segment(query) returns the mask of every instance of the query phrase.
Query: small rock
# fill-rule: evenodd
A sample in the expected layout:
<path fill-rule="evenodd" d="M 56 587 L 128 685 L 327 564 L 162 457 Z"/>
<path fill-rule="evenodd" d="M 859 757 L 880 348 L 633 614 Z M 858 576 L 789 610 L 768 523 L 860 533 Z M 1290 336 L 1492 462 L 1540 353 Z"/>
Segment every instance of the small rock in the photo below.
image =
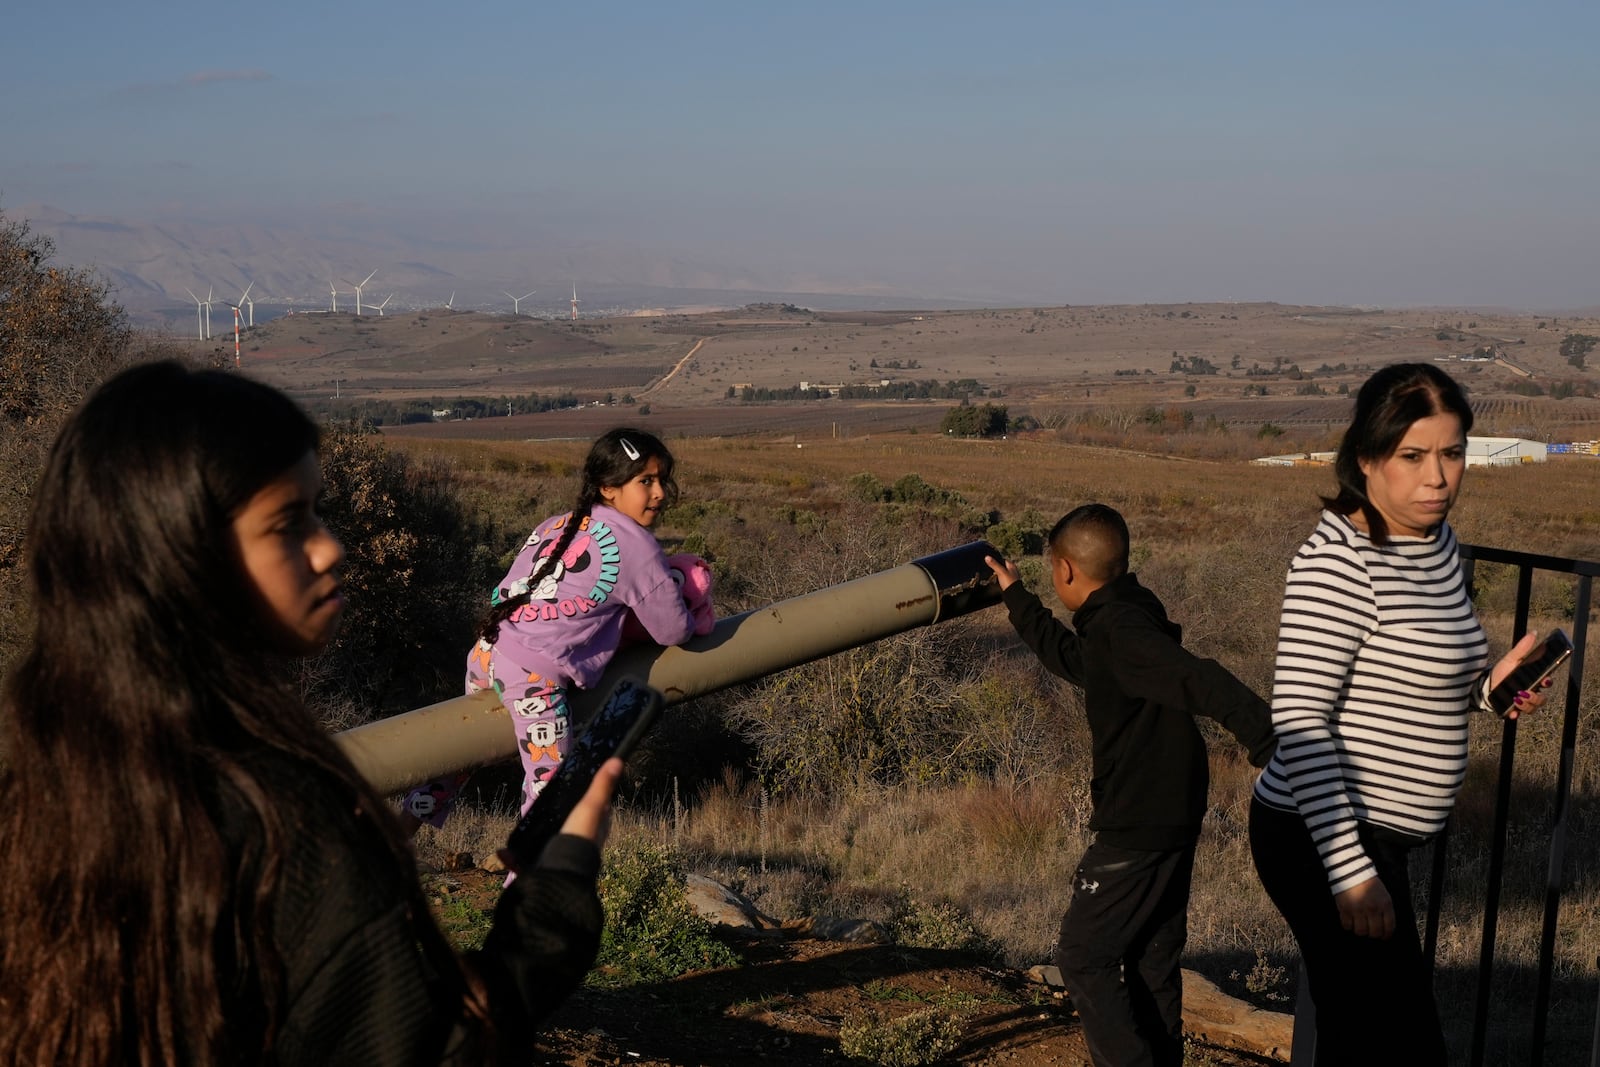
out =
<path fill-rule="evenodd" d="M 1029 981 L 1049 986 L 1053 988 L 1064 988 L 1064 983 L 1059 968 L 1054 965 L 1036 965 L 1026 970 L 1026 975 Z"/>
<path fill-rule="evenodd" d="M 1206 978 L 1192 971 L 1183 970 L 1183 1010 L 1185 1031 L 1212 1044 L 1241 1049 L 1276 1060 L 1287 1060 L 1293 1038 L 1293 1016 L 1287 1013 L 1264 1010 L 1227 995 Z"/>
<path fill-rule="evenodd" d="M 686 879 L 686 896 L 698 914 L 712 923 L 737 929 L 754 930 L 775 930 L 781 925 L 778 921 L 764 914 L 748 899 L 710 879 L 698 874 L 689 874 Z"/>
<path fill-rule="evenodd" d="M 807 936 L 821 940 L 862 944 L 888 944 L 891 940 L 888 931 L 879 923 L 868 919 L 828 917 L 815 917 L 801 922 L 803 932 L 798 936 Z"/>

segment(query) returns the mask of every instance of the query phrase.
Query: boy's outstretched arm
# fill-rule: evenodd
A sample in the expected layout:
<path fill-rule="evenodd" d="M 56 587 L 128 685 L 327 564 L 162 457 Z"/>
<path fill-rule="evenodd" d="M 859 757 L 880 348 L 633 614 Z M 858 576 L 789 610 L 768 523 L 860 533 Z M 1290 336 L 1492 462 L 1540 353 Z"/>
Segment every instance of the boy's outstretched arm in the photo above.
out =
<path fill-rule="evenodd" d="M 1149 623 L 1147 615 L 1131 611 L 1118 614 L 1113 640 L 1118 652 L 1112 666 L 1124 691 L 1188 713 L 1213 719 L 1230 732 L 1247 751 L 1250 764 L 1261 768 L 1271 759 L 1277 744 L 1268 703 L 1216 660 L 1200 658 L 1187 650 L 1162 629 Z"/>
<path fill-rule="evenodd" d="M 1035 654 L 1048 671 L 1081 686 L 1083 682 L 1082 641 L 1079 636 L 1057 619 L 1020 581 L 1020 574 L 1015 564 L 1008 560 L 1001 562 L 986 556 L 985 561 L 998 578 L 1010 621 L 1021 639 Z"/>
<path fill-rule="evenodd" d="M 1272 758 L 1277 746 L 1277 738 L 1273 729 L 1269 704 L 1216 660 L 1194 658 L 1199 667 L 1200 688 L 1204 694 L 1201 704 L 1195 707 L 1196 713 L 1206 715 L 1227 729 L 1247 750 L 1250 764 L 1263 768 Z"/>

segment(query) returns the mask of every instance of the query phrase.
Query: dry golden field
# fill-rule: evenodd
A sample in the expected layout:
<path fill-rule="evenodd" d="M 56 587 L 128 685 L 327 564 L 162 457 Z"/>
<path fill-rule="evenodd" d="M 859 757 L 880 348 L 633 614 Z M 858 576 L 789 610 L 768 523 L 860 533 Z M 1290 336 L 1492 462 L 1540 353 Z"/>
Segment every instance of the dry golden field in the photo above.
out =
<path fill-rule="evenodd" d="M 1001 611 L 993 610 L 792 671 L 676 715 L 637 762 L 646 787 L 620 819 L 618 840 L 669 841 L 705 872 L 742 887 L 774 916 L 880 913 L 908 892 L 958 904 L 1018 967 L 1043 961 L 1068 895 L 1066 874 L 1087 839 L 1086 738 L 1072 688 L 1043 674 L 1018 646 Z M 1135 567 L 1186 630 L 1186 645 L 1227 665 L 1260 692 L 1267 693 L 1283 572 L 1294 546 L 1315 522 L 1318 493 L 1332 487 L 1328 468 L 1270 468 L 1232 460 L 1183 459 L 1148 448 L 1088 447 L 1043 430 L 995 441 L 959 441 L 921 432 L 850 438 L 673 438 L 684 499 L 660 531 L 665 543 L 705 551 L 718 561 L 720 613 L 728 614 L 890 566 L 979 534 L 985 519 L 1045 525 L 1074 504 L 1097 499 L 1123 510 L 1135 536 Z M 1243 828 L 1252 773 L 1224 737 L 1215 748 L 1212 801 L 1196 878 L 1188 962 L 1234 994 L 1286 1009 L 1294 989 L 1294 945 L 1254 879 Z M 716 747 L 694 733 L 712 719 L 731 715 L 765 738 L 804 734 L 816 745 L 853 728 L 894 689 L 932 672 L 949 717 L 913 726 L 964 739 L 920 753 L 922 780 L 843 779 L 826 791 L 776 784 L 746 768 L 720 772 L 695 758 Z M 1523 1063 L 1562 707 L 1559 698 L 1519 730 L 1519 775 L 1500 931 L 1489 1063 Z M 1566 860 L 1549 1062 L 1573 1062 L 1592 1034 L 1600 927 L 1600 671 L 1591 658 L 1578 742 L 1571 842 Z M 1600 560 L 1600 460 L 1572 458 L 1515 468 L 1471 470 L 1453 521 L 1467 543 Z M 1500 726 L 1484 720 L 1475 727 L 1473 770 L 1459 807 L 1441 935 L 1439 987 L 1458 1056 L 1465 1052 L 1486 875 L 1486 836 Z M 403 449 L 450 458 L 468 494 L 510 533 L 569 498 L 585 441 L 442 441 L 400 438 Z M 1515 589 L 1506 569 L 1483 565 L 1478 574 L 1480 611 L 1497 649 L 1508 646 Z M 954 497 L 941 511 L 862 503 L 861 485 L 889 486 L 911 474 Z M 1571 579 L 1543 576 L 1534 583 L 1534 626 L 1573 625 Z M 1022 560 L 1029 586 L 1049 597 L 1042 565 L 1036 557 Z M 779 716 L 779 728 L 762 735 L 762 715 Z M 505 830 L 491 818 L 485 840 Z M 446 847 L 475 847 L 453 836 Z"/>
<path fill-rule="evenodd" d="M 571 497 L 587 440 L 613 424 L 642 423 L 671 442 L 684 498 L 660 531 L 664 541 L 716 560 L 719 612 L 729 614 L 884 568 L 991 531 L 995 522 L 1038 533 L 1076 503 L 1097 499 L 1123 510 L 1135 535 L 1135 567 L 1186 630 L 1186 643 L 1267 692 L 1283 571 L 1332 480 L 1327 468 L 1250 466 L 1248 457 L 1333 447 L 1350 408 L 1347 392 L 1388 361 L 1445 359 L 1492 345 L 1504 361 L 1444 364 L 1469 387 L 1480 432 L 1567 441 L 1600 438 L 1600 400 L 1519 396 L 1513 386 L 1571 381 L 1595 391 L 1556 351 L 1567 332 L 1600 333 L 1600 323 L 1473 312 L 1227 304 L 842 315 L 764 307 L 735 312 L 557 323 L 466 313 L 371 317 L 297 316 L 260 327 L 247 342 L 243 365 L 324 411 L 335 379 L 342 399 L 485 397 L 574 391 L 587 406 L 548 413 L 384 428 L 391 446 L 444 461 L 500 554 Z M 1067 895 L 1065 874 L 1086 840 L 1086 743 L 1075 692 L 1038 671 L 994 610 L 724 693 L 671 716 L 636 762 L 642 789 L 619 821 L 619 840 L 669 840 L 702 870 L 742 887 L 773 915 L 878 913 L 909 892 L 959 905 L 1017 966 L 1043 961 Z M 1252 772 L 1224 740 L 1216 746 L 1213 795 L 1196 881 L 1189 962 L 1231 992 L 1283 1008 L 1294 986 L 1294 947 L 1252 874 L 1243 825 Z M 1523 724 L 1489 1062 L 1522 1063 L 1561 709 Z M 1569 458 L 1511 469 L 1472 470 L 1453 521 L 1466 543 L 1600 560 L 1600 460 Z M 1572 842 L 1565 865 L 1550 1062 L 1571 1062 L 1592 1034 L 1600 933 L 1600 721 L 1592 656 L 1577 750 Z M 1442 926 L 1439 983 L 1457 1053 L 1464 1053 L 1485 877 L 1486 825 L 1500 732 L 1487 721 L 1475 733 L 1473 773 L 1461 802 Z M 938 422 L 955 400 L 740 402 L 728 390 L 972 378 L 986 400 L 1042 427 L 998 440 L 943 439 Z M 1498 648 L 1509 644 L 1515 588 L 1505 568 L 1479 568 L 1479 608 Z M 1534 626 L 1572 625 L 1572 580 L 1543 576 L 1534 583 Z M 424 848 L 479 848 L 506 828 L 489 814 L 476 844 L 468 821 Z M 800 772 L 831 757 L 859 768 L 820 789 Z M 930 489 L 932 503 L 885 502 L 906 478 Z M 891 747 L 920 769 L 908 776 L 882 770 Z M 1023 560 L 1030 586 L 1049 596 L 1041 563 Z M 746 749 L 703 734 L 743 730 Z M 1216 373 L 1174 373 L 1199 358 Z M 891 720 L 911 700 L 923 719 Z"/>
<path fill-rule="evenodd" d="M 343 401 L 573 392 L 586 403 L 631 396 L 634 404 L 590 411 L 520 416 L 444 433 L 514 439 L 586 436 L 648 403 L 648 423 L 669 435 L 787 433 L 812 438 L 935 429 L 948 402 L 817 401 L 758 406 L 727 398 L 728 391 L 908 382 L 972 380 L 1014 416 L 1029 415 L 1048 425 L 1100 411 L 1172 405 L 1201 425 L 1209 417 L 1250 432 L 1266 422 L 1291 430 L 1338 423 L 1346 411 L 1337 390 L 1357 384 L 1372 368 L 1393 361 L 1444 359 L 1492 347 L 1543 387 L 1578 376 L 1557 351 L 1567 332 L 1600 333 L 1600 320 L 1557 320 L 1517 314 L 1451 310 L 1368 310 L 1256 304 L 1193 304 L 902 313 L 818 313 L 765 306 L 733 312 L 555 322 L 473 312 L 432 311 L 379 317 L 304 313 L 263 324 L 244 338 L 242 363 L 247 370 L 287 389 L 310 407 L 325 411 L 336 388 Z M 1485 431 L 1552 438 L 1600 436 L 1600 401 L 1524 398 L 1508 390 L 1527 376 L 1503 363 L 1451 363 L 1473 394 Z M 1173 373 L 1174 359 L 1213 364 L 1214 374 Z M 1302 395 L 1313 384 L 1327 395 Z"/>

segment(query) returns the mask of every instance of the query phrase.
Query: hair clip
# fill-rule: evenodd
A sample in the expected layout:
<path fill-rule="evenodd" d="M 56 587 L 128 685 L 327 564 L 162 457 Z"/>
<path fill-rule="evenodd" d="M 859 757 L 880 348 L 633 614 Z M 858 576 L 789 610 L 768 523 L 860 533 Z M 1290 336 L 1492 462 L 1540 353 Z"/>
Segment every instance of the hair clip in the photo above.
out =
<path fill-rule="evenodd" d="M 637 461 L 642 457 L 640 452 L 625 436 L 618 439 L 621 448 L 631 461 Z"/>

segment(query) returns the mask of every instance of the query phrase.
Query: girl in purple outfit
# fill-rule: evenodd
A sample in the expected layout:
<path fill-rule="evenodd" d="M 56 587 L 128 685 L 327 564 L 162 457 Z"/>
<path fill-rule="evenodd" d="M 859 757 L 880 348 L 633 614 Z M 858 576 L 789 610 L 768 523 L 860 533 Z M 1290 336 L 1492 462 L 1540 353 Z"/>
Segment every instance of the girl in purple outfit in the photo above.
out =
<path fill-rule="evenodd" d="M 524 772 L 522 811 L 530 806 L 566 754 L 568 743 L 567 690 L 593 687 L 623 639 L 623 625 L 631 615 L 653 641 L 665 646 L 683 643 L 695 632 L 696 622 L 651 530 L 660 512 L 677 500 L 673 457 L 658 437 L 636 428 L 617 428 L 595 440 L 585 462 L 582 485 L 573 509 L 540 522 L 491 596 L 491 609 L 467 662 L 466 692 L 494 689 L 511 715 Z M 405 808 L 417 820 L 440 826 L 465 776 L 451 781 L 429 783 L 410 792 Z"/>

